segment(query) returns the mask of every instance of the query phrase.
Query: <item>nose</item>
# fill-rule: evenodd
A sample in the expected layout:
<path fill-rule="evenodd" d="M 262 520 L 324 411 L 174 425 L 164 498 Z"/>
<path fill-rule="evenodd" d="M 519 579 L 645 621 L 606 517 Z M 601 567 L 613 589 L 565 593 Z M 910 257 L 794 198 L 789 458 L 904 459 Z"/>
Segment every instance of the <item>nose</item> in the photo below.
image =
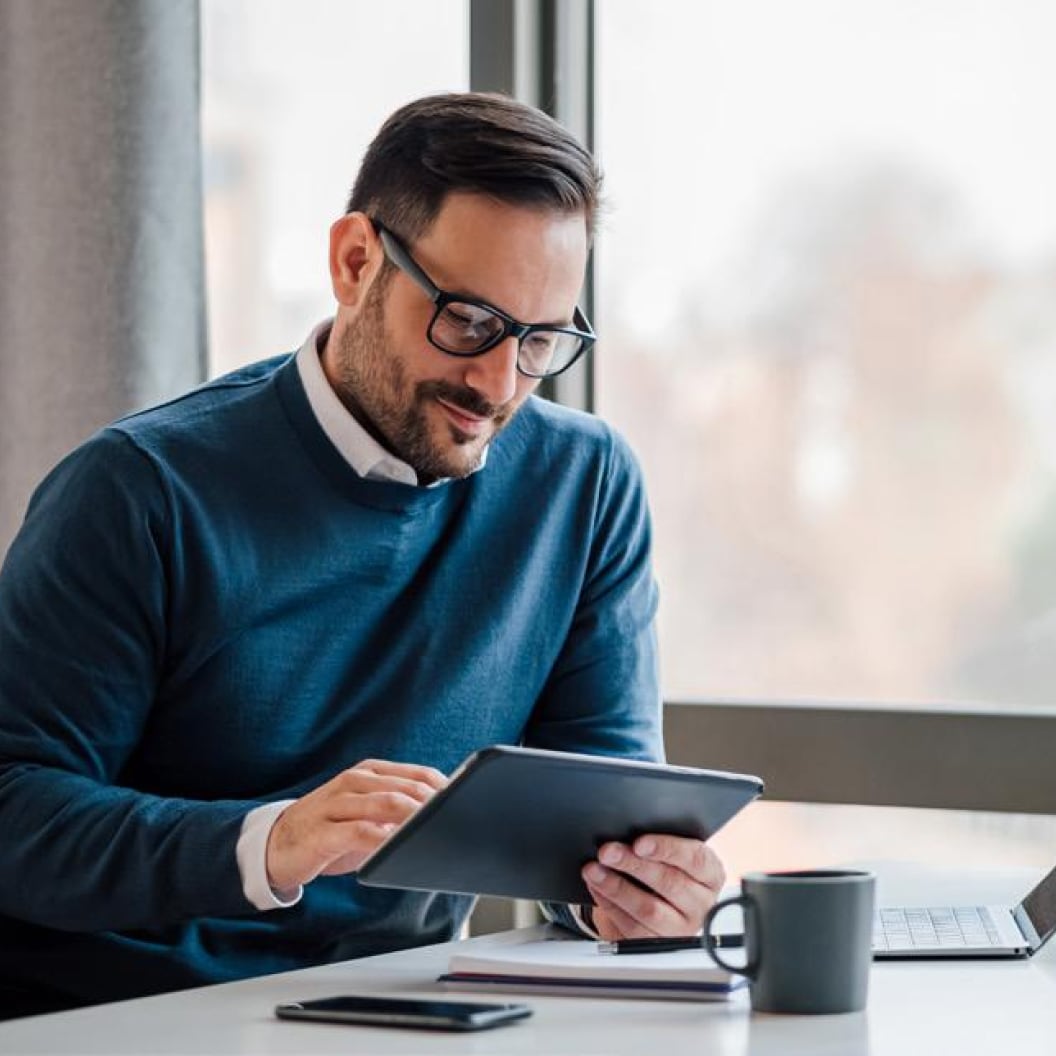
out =
<path fill-rule="evenodd" d="M 512 335 L 482 355 L 468 359 L 464 377 L 465 384 L 476 391 L 494 406 L 500 406 L 511 400 L 515 395 L 518 377 L 516 366 L 519 348 L 519 340 Z"/>

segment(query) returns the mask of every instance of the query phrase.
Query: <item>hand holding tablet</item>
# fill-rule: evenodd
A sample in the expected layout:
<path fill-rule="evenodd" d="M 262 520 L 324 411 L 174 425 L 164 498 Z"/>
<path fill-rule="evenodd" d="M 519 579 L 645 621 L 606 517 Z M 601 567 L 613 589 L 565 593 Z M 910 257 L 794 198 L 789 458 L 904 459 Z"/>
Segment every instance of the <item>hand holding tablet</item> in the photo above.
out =
<path fill-rule="evenodd" d="M 644 834 L 667 834 L 705 841 L 762 791 L 762 781 L 752 776 L 612 758 L 495 745 L 472 755 L 444 787 L 359 866 L 358 879 L 368 885 L 456 892 L 569 903 L 588 903 L 593 900 L 579 873 L 606 843 L 630 844 Z"/>

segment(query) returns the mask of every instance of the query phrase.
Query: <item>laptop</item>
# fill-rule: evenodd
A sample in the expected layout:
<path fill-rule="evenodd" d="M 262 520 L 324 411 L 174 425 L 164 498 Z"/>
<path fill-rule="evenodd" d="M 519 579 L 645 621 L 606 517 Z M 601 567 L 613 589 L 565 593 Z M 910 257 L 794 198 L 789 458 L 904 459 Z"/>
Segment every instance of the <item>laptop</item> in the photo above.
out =
<path fill-rule="evenodd" d="M 873 943 L 873 959 L 935 958 L 1030 957 L 1056 932 L 1056 867 L 1015 906 L 961 906 L 879 907 L 874 918 Z"/>

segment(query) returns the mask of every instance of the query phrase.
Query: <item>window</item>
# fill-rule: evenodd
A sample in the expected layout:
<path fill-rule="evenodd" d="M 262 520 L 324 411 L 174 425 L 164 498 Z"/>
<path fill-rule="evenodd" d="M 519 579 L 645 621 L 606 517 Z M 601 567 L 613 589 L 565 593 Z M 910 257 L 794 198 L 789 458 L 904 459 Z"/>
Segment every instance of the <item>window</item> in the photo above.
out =
<path fill-rule="evenodd" d="M 654 509 L 664 690 L 667 698 L 1051 708 L 1056 671 L 1056 200 L 1056 147 L 1046 132 L 1056 78 L 1046 47 L 1056 32 L 1056 8 L 1042 0 L 988 0 L 968 6 L 947 0 L 671 0 L 607 0 L 596 5 L 597 141 L 612 207 L 597 245 L 596 409 L 626 433 L 643 461 Z M 1056 822 L 1050 817 L 761 802 L 717 838 L 734 876 L 749 868 L 892 856 L 1051 865 Z"/>
<path fill-rule="evenodd" d="M 1056 145 L 1046 132 L 1056 80 L 1047 45 L 1056 33 L 1056 8 L 1042 0 L 1004 0 L 965 5 L 942 0 L 800 0 L 698 0 L 660 5 L 624 0 L 598 5 L 598 142 L 614 206 L 598 246 L 597 410 L 625 430 L 645 463 L 656 519 L 665 690 L 670 697 L 782 698 L 900 702 L 977 701 L 997 706 L 1049 704 L 1056 679 L 1056 257 Z"/>
<path fill-rule="evenodd" d="M 299 346 L 314 324 L 333 313 L 327 264 L 329 225 L 341 214 L 363 151 L 384 119 L 400 105 L 429 92 L 466 90 L 469 76 L 467 0 L 390 0 L 382 4 L 345 0 L 204 0 L 201 7 L 203 46 L 203 118 L 210 375 Z"/>

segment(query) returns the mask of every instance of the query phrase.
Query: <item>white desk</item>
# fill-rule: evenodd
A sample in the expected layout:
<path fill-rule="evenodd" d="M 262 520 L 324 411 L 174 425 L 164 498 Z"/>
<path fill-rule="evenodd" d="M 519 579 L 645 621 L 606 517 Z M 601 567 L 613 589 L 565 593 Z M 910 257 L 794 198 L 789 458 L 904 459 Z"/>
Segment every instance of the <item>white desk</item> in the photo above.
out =
<path fill-rule="evenodd" d="M 357 991 L 434 995 L 443 990 L 432 981 L 445 968 L 451 945 L 431 947 L 281 975 L 0 1024 L 0 1053 L 9 1056 L 49 1053 L 145 1056 L 149 1054 L 423 1054 L 633 1054 L 637 1056 L 776 1054 L 899 1056 L 989 1056 L 1006 1052 L 1021 1056 L 1056 1053 L 1056 939 L 1036 957 L 1026 962 L 877 963 L 873 966 L 868 1010 L 860 1014 L 802 1017 L 751 1014 L 744 991 L 728 1002 L 717 1003 L 488 995 L 485 1000 L 521 1000 L 534 1006 L 535 1016 L 522 1023 L 479 1033 L 455 1034 L 277 1021 L 271 1010 L 279 1002 Z M 880 900 L 887 903 L 914 896 L 1015 902 L 1040 875 L 1029 871 L 980 874 L 953 880 L 947 875 L 887 868 L 881 873 Z M 491 936 L 470 941 L 478 944 L 502 941 Z"/>

